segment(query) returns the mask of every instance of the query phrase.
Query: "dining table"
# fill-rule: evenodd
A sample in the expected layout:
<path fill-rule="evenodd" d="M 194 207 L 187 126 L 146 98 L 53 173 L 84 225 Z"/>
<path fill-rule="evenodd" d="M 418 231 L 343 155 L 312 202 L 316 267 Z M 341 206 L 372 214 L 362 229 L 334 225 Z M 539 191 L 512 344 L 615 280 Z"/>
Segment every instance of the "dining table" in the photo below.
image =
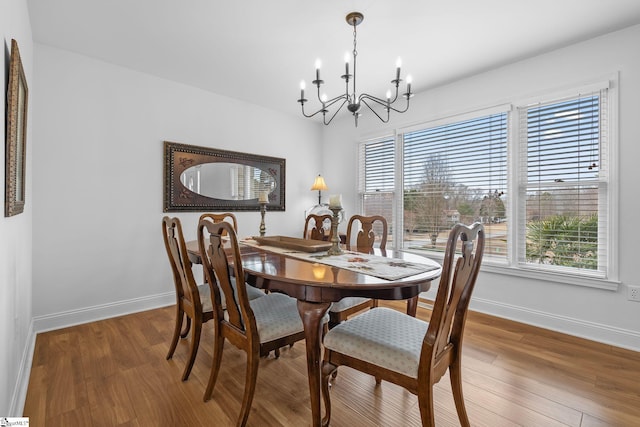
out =
<path fill-rule="evenodd" d="M 350 264 L 332 265 L 325 263 L 328 258 L 325 254 L 302 254 L 257 244 L 251 239 L 240 240 L 240 252 L 246 282 L 255 287 L 273 292 L 281 292 L 297 299 L 297 307 L 304 327 L 308 378 L 313 427 L 322 425 L 321 397 L 321 354 L 324 325 L 323 320 L 332 303 L 339 301 L 346 297 L 364 297 L 381 300 L 408 300 L 407 313 L 415 316 L 419 294 L 429 290 L 432 281 L 441 275 L 441 266 L 436 262 L 423 256 L 405 251 L 375 249 L 367 255 L 354 251 L 345 251 L 346 256 L 345 261 L 356 260 Z M 403 277 L 384 278 L 375 276 L 366 268 L 357 267 L 359 260 L 361 265 L 363 260 L 381 261 L 391 266 L 418 265 L 424 266 L 423 271 L 405 273 Z M 191 262 L 200 265 L 201 260 L 197 241 L 188 241 L 187 248 Z M 351 268 L 352 263 L 356 264 L 356 268 Z"/>

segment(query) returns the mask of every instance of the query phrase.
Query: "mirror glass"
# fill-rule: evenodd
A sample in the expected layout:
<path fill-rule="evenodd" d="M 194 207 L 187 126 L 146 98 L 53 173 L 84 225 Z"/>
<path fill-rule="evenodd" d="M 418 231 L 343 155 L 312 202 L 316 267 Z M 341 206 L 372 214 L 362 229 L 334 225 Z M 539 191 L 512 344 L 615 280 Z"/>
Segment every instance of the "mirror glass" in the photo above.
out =
<path fill-rule="evenodd" d="M 164 141 L 164 212 L 187 211 L 211 212 L 212 211 L 260 211 L 260 199 L 267 200 L 266 209 L 272 211 L 285 211 L 285 159 L 267 156 L 183 144 Z"/>
<path fill-rule="evenodd" d="M 262 193 L 272 193 L 276 186 L 276 180 L 270 173 L 257 167 L 233 163 L 207 163 L 190 167 L 180 174 L 180 180 L 181 184 L 191 191 L 207 197 L 225 200 L 245 200 L 258 199 Z"/>

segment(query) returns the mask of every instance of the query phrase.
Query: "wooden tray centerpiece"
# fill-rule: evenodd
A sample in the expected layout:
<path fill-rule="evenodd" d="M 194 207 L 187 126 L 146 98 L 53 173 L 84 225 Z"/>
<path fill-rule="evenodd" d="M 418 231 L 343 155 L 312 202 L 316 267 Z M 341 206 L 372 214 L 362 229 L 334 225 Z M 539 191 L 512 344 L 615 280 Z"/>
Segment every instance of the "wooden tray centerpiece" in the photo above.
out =
<path fill-rule="evenodd" d="M 262 236 L 264 237 L 254 236 L 253 239 L 261 245 L 271 246 L 307 252 L 314 252 L 327 251 L 332 245 L 332 243 L 323 241 L 299 238 L 284 236 Z"/>

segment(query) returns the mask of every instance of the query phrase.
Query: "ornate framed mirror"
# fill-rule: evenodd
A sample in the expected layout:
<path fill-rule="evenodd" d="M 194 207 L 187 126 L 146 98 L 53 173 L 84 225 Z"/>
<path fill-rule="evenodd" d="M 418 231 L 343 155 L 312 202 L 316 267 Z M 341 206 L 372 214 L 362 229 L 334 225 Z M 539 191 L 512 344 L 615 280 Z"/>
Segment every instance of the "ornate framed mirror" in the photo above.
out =
<path fill-rule="evenodd" d="M 267 201 L 267 209 L 271 211 L 285 211 L 285 159 L 239 152 L 224 150 L 164 141 L 164 212 L 193 211 L 260 211 L 260 201 Z"/>

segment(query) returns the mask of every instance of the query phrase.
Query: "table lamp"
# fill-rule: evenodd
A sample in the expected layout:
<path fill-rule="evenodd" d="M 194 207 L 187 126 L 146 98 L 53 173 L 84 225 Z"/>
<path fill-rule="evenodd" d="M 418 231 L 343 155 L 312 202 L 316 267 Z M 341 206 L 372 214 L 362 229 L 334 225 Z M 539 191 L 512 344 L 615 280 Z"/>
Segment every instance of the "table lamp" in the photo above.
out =
<path fill-rule="evenodd" d="M 310 189 L 313 191 L 318 190 L 318 203 L 305 212 L 305 217 L 310 214 L 321 215 L 328 214 L 332 215 L 332 212 L 329 208 L 329 204 L 321 202 L 321 190 L 329 190 L 322 176 L 319 173 Z M 339 214 L 339 222 L 342 223 L 344 216 L 344 212 L 342 209 Z"/>
<path fill-rule="evenodd" d="M 323 177 L 319 174 L 318 175 L 315 179 L 313 184 L 310 190 L 317 190 L 318 192 L 318 205 L 321 205 L 321 191 L 324 190 L 328 190 L 328 188 L 325 182 Z"/>

